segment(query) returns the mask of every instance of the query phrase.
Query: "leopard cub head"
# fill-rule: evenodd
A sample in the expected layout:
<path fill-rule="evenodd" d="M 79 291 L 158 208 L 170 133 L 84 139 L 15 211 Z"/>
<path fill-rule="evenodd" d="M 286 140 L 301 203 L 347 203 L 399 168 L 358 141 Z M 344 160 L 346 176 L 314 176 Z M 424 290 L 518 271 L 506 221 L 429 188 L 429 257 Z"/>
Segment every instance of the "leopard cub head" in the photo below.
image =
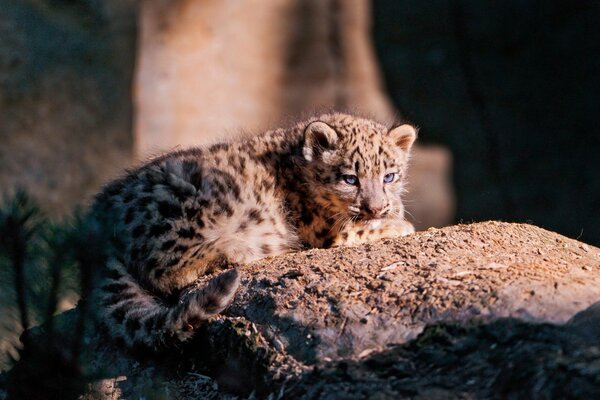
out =
<path fill-rule="evenodd" d="M 404 208 L 401 197 L 404 192 L 404 178 L 411 148 L 416 138 L 416 129 L 410 125 L 404 125 L 388 128 L 372 121 L 343 114 L 332 114 L 322 116 L 308 124 L 304 130 L 303 157 L 305 161 L 305 176 L 310 196 L 330 215 L 347 220 L 370 220 L 384 218 L 404 218 Z"/>

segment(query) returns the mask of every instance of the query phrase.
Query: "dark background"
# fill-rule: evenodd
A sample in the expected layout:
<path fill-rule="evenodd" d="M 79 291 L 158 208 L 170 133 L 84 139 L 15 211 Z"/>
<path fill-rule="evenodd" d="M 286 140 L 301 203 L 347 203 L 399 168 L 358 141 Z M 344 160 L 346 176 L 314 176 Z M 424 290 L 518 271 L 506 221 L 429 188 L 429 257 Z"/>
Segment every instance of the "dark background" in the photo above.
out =
<path fill-rule="evenodd" d="M 512 0 L 497 2 L 470 0 L 375 0 L 373 14 L 375 43 L 389 92 L 398 108 L 421 127 L 420 141 L 448 145 L 454 154 L 457 198 L 457 220 L 466 222 L 491 219 L 529 222 L 596 245 L 600 244 L 600 32 L 600 1 Z"/>

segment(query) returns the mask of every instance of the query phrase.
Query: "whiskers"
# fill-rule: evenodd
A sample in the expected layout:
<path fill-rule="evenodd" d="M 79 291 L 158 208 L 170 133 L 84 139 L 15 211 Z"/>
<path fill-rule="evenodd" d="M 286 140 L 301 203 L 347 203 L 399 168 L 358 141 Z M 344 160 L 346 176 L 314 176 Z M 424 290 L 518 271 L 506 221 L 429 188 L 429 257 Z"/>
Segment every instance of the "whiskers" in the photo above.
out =
<path fill-rule="evenodd" d="M 352 223 L 358 218 L 358 215 L 351 215 L 344 211 L 336 213 L 327 219 L 333 219 L 334 221 L 328 233 L 337 232 L 341 232 L 345 228 L 347 224 Z"/>
<path fill-rule="evenodd" d="M 405 219 L 405 215 L 406 215 L 410 216 L 412 220 L 418 223 L 419 222 L 412 213 L 411 213 L 406 209 L 405 208 L 403 212 L 400 212 L 400 210 L 396 208 L 392 208 L 391 210 L 390 208 L 389 214 L 394 217 L 400 219 Z"/>

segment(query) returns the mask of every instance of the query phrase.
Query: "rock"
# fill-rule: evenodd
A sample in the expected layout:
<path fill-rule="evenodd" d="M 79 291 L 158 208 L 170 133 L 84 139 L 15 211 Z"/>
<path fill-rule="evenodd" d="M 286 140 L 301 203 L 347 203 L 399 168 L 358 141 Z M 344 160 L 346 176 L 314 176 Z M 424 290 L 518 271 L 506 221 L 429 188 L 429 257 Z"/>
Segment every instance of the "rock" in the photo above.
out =
<path fill-rule="evenodd" d="M 329 359 L 356 358 L 366 351 L 382 350 L 390 344 L 403 343 L 415 338 L 427 324 L 442 321 L 463 321 L 475 318 L 482 321 L 490 321 L 502 317 L 514 317 L 533 322 L 565 323 L 576 313 L 600 299 L 600 253 L 598 249 L 585 253 L 575 241 L 530 225 L 487 222 L 425 231 L 397 239 L 391 239 L 358 247 L 308 251 L 254 263 L 241 269 L 242 287 L 227 315 L 245 318 L 255 323 L 259 332 L 274 345 L 281 344 L 283 349 L 301 362 L 312 365 Z"/>
<path fill-rule="evenodd" d="M 186 399 L 195 397 L 230 398 L 231 394 L 279 398 L 359 398 L 376 395 L 380 398 L 431 398 L 552 397 L 597 398 L 600 385 L 598 337 L 589 334 L 589 328 L 600 326 L 598 307 L 600 276 L 600 250 L 530 225 L 490 222 L 436 229 L 356 247 L 313 250 L 263 260 L 241 267 L 242 286 L 228 312 L 203 326 L 192 341 L 158 355 L 129 355 L 111 345 L 100 331 L 90 330 L 85 340 L 83 377 L 87 377 L 86 399 L 102 398 L 109 392 L 115 398 L 149 397 Z M 62 334 L 61 349 L 75 339 L 68 337 L 78 317 L 76 311 L 57 316 L 55 325 Z M 35 342 L 42 343 L 45 331 L 38 329 Z"/>
<path fill-rule="evenodd" d="M 568 326 L 573 329 L 581 332 L 591 340 L 594 340 L 600 344 L 600 301 L 593 304 L 589 307 L 573 316 L 568 322 Z"/>
<path fill-rule="evenodd" d="M 501 319 L 487 324 L 475 324 L 464 326 L 437 324 L 429 327 L 414 341 L 404 346 L 392 346 L 387 350 L 359 360 L 332 363 L 304 374 L 285 391 L 286 398 L 317 399 L 357 399 L 374 397 L 380 399 L 433 399 L 550 398 L 566 398 L 581 399 L 598 398 L 600 394 L 600 352 L 596 342 L 586 341 L 580 333 L 571 331 L 565 327 L 547 324 L 533 324 L 513 319 Z"/>

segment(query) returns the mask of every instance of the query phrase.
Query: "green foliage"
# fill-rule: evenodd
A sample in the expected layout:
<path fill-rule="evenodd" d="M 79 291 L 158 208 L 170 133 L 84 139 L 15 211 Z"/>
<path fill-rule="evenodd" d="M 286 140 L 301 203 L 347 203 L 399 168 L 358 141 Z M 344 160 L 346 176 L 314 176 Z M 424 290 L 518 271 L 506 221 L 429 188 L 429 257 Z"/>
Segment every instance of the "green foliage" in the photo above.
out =
<path fill-rule="evenodd" d="M 8 375 L 8 392 L 11 398 L 77 398 L 83 389 L 87 378 L 81 355 L 86 328 L 90 321 L 89 304 L 85 301 L 79 302 L 78 309 L 68 326 L 69 337 L 59 336 L 54 315 L 66 308 L 64 304 L 73 305 L 77 297 L 88 298 L 97 272 L 101 270 L 106 260 L 108 245 L 97 222 L 88 215 L 76 213 L 73 217 L 59 223 L 47 219 L 23 191 L 19 191 L 0 206 L 0 293 L 1 320 L 0 349 L 5 360 L 2 368 L 13 367 Z M 41 329 L 28 329 L 42 323 Z M 31 386 L 27 382 L 37 382 L 41 384 Z"/>
<path fill-rule="evenodd" d="M 50 319 L 55 313 L 73 305 L 82 292 L 91 290 L 92 272 L 98 262 L 102 262 L 103 247 L 98 228 L 92 220 L 78 213 L 73 217 L 59 223 L 46 218 L 24 192 L 18 191 L 14 196 L 5 199 L 0 209 L 0 306 L 2 310 L 0 320 L 0 350 L 7 354 L 0 354 L 0 369 L 4 369 L 10 365 L 6 361 L 17 358 L 18 336 L 27 329 Z"/>

